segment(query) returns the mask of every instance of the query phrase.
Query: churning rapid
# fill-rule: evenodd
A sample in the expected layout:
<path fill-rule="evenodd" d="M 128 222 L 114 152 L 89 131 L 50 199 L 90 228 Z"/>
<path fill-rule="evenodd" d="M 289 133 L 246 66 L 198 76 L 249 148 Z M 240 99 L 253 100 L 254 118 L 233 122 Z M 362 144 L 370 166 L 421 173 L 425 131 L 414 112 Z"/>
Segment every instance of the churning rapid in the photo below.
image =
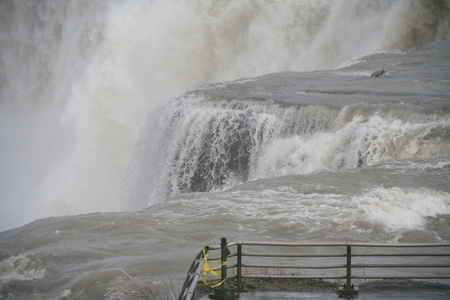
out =
<path fill-rule="evenodd" d="M 33 299 L 102 298 L 124 273 L 153 280 L 168 276 L 178 284 L 193 256 L 201 247 L 226 236 L 230 240 L 372 241 L 385 242 L 439 242 L 450 240 L 450 1 L 232 1 L 0 1 L 0 219 L 0 249 L 0 298 Z M 387 72 L 379 77 L 370 77 L 373 72 L 382 68 Z"/>

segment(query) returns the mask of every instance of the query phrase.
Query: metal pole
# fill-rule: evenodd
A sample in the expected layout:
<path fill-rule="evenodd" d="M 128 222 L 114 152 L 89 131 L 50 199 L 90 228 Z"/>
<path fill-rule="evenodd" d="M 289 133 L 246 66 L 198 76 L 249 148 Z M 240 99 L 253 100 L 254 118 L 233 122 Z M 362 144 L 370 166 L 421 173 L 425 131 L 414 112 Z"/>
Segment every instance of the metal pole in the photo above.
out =
<path fill-rule="evenodd" d="M 347 245 L 347 280 L 346 289 L 351 289 L 351 246 L 349 245 Z"/>
<path fill-rule="evenodd" d="M 194 275 L 193 276 L 192 282 L 186 295 L 186 300 L 190 300 L 193 297 L 196 285 L 201 273 L 202 268 L 204 264 L 204 259 L 200 259 L 202 260 L 200 261 Z"/>
<path fill-rule="evenodd" d="M 237 287 L 240 288 L 242 287 L 242 282 L 241 284 L 242 276 L 242 246 L 243 245 L 239 244 L 237 246 Z"/>
<path fill-rule="evenodd" d="M 226 300 L 227 299 L 238 299 L 240 294 L 235 294 L 235 287 L 229 284 L 227 278 L 227 257 L 230 253 L 227 244 L 226 238 L 221 238 L 221 260 L 222 264 L 221 269 L 221 275 L 222 283 L 218 287 L 214 288 L 214 294 L 210 295 L 209 294 L 209 298 L 214 299 Z"/>
<path fill-rule="evenodd" d="M 204 262 L 203 253 L 203 248 L 197 255 L 191 265 L 189 269 L 188 274 L 181 290 L 178 300 L 181 300 L 186 297 L 185 294 L 189 284 L 192 284 L 193 276 L 194 272 L 196 272 L 200 274 L 199 272 L 201 272 Z M 205 253 L 208 253 L 209 249 L 208 245 L 204 248 L 205 249 Z M 201 267 L 198 271 L 198 267 L 201 263 Z M 196 283 L 198 279 L 198 277 L 195 282 L 196 285 Z"/>
<path fill-rule="evenodd" d="M 347 252 L 346 254 L 347 258 L 346 271 L 347 269 L 346 279 L 346 283 L 343 287 L 339 287 L 338 292 L 339 297 L 353 298 L 354 296 L 358 294 L 358 290 L 353 287 L 351 283 L 351 276 L 352 278 L 351 271 L 352 266 L 351 259 L 352 253 L 351 249 L 351 245 L 347 244 Z"/>
<path fill-rule="evenodd" d="M 227 276 L 227 266 L 226 261 L 227 263 L 227 257 L 229 253 L 228 246 L 227 248 L 228 242 L 227 244 L 226 238 L 221 238 L 221 260 L 222 264 L 221 271 L 221 279 L 222 281 L 226 280 Z"/>

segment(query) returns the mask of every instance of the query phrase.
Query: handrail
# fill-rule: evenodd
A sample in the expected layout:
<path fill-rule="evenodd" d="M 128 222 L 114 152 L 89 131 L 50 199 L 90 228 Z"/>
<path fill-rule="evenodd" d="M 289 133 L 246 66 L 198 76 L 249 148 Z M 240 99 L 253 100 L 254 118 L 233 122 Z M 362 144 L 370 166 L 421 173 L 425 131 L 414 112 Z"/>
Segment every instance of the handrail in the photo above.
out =
<path fill-rule="evenodd" d="M 178 300 L 189 300 L 193 297 L 196 285 L 197 285 L 205 260 L 204 253 L 208 253 L 209 247 L 205 246 L 205 251 L 201 250 L 197 255 L 192 263 L 190 267 L 186 278 L 180 293 Z"/>
<path fill-rule="evenodd" d="M 393 247 L 397 248 L 402 247 L 450 247 L 450 243 L 400 243 L 396 244 L 388 243 L 378 243 L 356 242 L 276 242 L 254 241 L 239 241 L 237 242 L 232 242 L 228 244 L 228 247 L 239 245 L 267 246 L 301 246 L 305 247 L 324 246 L 347 246 L 370 247 Z M 215 250 L 212 247 L 211 250 Z"/>
<path fill-rule="evenodd" d="M 253 241 L 240 241 L 227 244 L 229 248 L 237 247 L 237 252 L 227 256 L 236 260 L 235 264 L 228 263 L 227 269 L 236 269 L 236 276 L 229 276 L 229 279 L 236 279 L 238 287 L 242 287 L 242 278 L 324 279 L 345 280 L 344 290 L 353 290 L 352 280 L 359 279 L 450 279 L 450 260 L 433 262 L 429 260 L 450 258 L 450 251 L 443 252 L 438 250 L 446 247 L 450 247 L 450 243 L 402 243 L 398 244 L 353 242 L 275 242 Z M 308 273 L 286 275 L 280 274 L 266 274 L 262 275 L 246 273 L 246 269 L 264 269 L 266 273 L 270 269 L 285 269 L 312 270 Z M 258 247 L 273 247 L 279 249 L 290 248 L 290 253 L 265 253 L 257 252 Z M 340 249 L 338 253 L 312 253 L 305 250 L 317 248 L 323 250 L 327 248 Z M 339 274 L 313 273 L 314 269 L 323 271 L 334 270 L 338 273 L 340 268 L 346 271 Z M 243 262 L 243 257 L 259 259 L 256 263 Z M 364 269 L 362 274 L 352 274 L 352 269 Z M 407 253 L 404 248 L 420 248 L 412 253 Z M 268 264 L 262 264 L 258 262 L 265 258 L 272 261 Z M 297 262 L 286 266 L 286 258 Z M 281 264 L 273 263 L 275 259 L 284 259 Z M 421 264 L 419 257 L 430 257 Z M 375 271 L 379 274 L 366 274 L 366 270 Z M 301 265 L 302 258 L 306 258 L 309 263 Z M 320 260 L 320 264 L 312 265 L 315 258 Z M 380 273 L 384 269 L 390 269 L 391 273 Z M 301 253 L 295 253 L 297 248 L 304 248 Z M 361 262 L 352 262 L 352 258 L 365 261 Z M 449 269 L 444 272 L 435 272 L 435 268 L 441 270 Z M 424 269 L 429 269 L 435 273 L 426 273 Z M 376 248 L 389 249 L 383 252 Z M 418 250 L 422 248 L 427 248 L 426 252 Z M 410 272 L 417 268 L 421 272 Z M 391 249 L 396 252 L 387 254 Z M 244 252 L 242 248 L 250 248 Z M 377 261 L 370 261 L 366 263 L 365 259 Z M 211 247 L 210 250 L 220 249 Z M 324 258 L 331 258 L 327 262 Z M 356 253 L 351 253 L 363 249 Z"/>

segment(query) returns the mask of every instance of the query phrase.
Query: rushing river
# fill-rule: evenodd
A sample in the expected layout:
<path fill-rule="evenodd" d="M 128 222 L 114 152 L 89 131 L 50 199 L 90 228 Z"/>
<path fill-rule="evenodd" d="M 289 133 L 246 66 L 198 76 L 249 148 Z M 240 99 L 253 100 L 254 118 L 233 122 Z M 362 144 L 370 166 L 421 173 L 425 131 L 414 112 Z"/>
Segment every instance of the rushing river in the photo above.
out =
<path fill-rule="evenodd" d="M 289 2 L 255 1 L 198 1 L 1 1 L 0 6 L 0 137 L 2 144 L 0 159 L 0 230 L 0 299 L 101 299 L 125 272 L 139 278 L 181 282 L 194 255 L 205 245 L 218 244 L 221 237 L 232 240 L 298 241 L 437 242 L 450 241 L 450 40 L 449 1 L 297 1 Z M 371 78 L 373 72 L 383 68 L 386 74 Z"/>

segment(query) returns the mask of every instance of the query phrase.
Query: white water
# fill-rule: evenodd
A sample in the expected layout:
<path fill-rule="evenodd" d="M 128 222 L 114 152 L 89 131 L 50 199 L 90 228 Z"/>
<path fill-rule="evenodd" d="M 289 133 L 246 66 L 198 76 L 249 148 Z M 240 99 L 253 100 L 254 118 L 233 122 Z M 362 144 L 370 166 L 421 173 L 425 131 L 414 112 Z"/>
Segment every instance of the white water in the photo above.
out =
<path fill-rule="evenodd" d="M 197 1 L 1 1 L 0 6 L 0 165 L 0 230 L 12 228 L 41 217 L 101 211 L 120 210 L 121 174 L 129 163 L 136 139 L 148 112 L 169 96 L 199 83 L 255 76 L 272 72 L 332 69 L 370 53 L 405 49 L 449 37 L 449 19 L 445 2 L 371 1 L 303 1 L 281 2 L 255 1 Z"/>

